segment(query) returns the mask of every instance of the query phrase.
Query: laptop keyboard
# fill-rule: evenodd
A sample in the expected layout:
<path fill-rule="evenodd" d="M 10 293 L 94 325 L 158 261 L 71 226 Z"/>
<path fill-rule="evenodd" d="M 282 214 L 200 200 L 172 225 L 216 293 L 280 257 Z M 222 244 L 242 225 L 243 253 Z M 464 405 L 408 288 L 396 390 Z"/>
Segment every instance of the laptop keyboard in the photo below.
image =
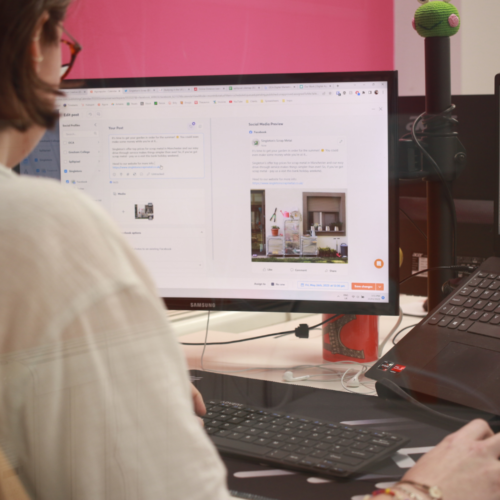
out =
<path fill-rule="evenodd" d="M 443 328 L 454 329 L 496 338 L 500 338 L 500 275 L 483 272 L 479 272 L 456 294 L 443 306 L 429 318 L 427 324 L 436 325 Z"/>
<path fill-rule="evenodd" d="M 291 468 L 317 474 L 340 476 L 348 476 L 365 470 L 371 465 L 391 456 L 410 440 L 405 437 L 385 432 L 327 421 L 310 419 L 288 413 L 278 412 L 226 401 L 211 400 L 206 402 L 207 412 L 204 418 L 205 429 L 220 452 L 234 455 L 271 464 L 283 468 Z"/>

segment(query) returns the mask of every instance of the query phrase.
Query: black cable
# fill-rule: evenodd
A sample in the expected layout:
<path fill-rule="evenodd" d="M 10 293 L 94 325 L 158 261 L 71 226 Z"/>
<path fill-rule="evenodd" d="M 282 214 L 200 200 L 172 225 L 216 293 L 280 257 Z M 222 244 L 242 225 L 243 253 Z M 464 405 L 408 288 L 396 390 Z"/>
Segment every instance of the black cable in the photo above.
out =
<path fill-rule="evenodd" d="M 419 233 L 427 240 L 427 235 L 421 229 L 400 206 L 399 209 L 406 217 Z"/>
<path fill-rule="evenodd" d="M 291 334 L 296 332 L 295 328 L 294 330 L 269 334 L 264 335 L 250 338 L 224 342 L 198 343 L 185 343 L 181 342 L 180 345 L 194 346 L 217 345 L 223 345 L 237 343 L 259 339 L 268 337 Z M 337 314 L 318 324 L 308 328 L 311 330 L 323 325 L 330 321 L 336 319 L 339 315 Z"/>
<path fill-rule="evenodd" d="M 452 243 L 452 262 L 456 263 L 457 247 L 457 218 L 455 205 L 450 187 L 444 178 L 443 173 L 437 163 L 427 151 L 418 139 L 416 132 L 416 128 L 418 124 L 427 113 L 423 112 L 414 122 L 411 131 L 413 140 L 418 147 L 433 167 L 441 182 L 445 187 L 447 198 L 449 204 L 452 221 L 453 236 Z M 458 121 L 446 115 L 450 113 L 456 108 L 453 104 L 439 115 L 434 115 L 427 121 L 431 121 L 439 117 L 455 123 Z M 452 135 L 457 135 L 456 132 L 452 132 Z M 425 136 L 425 133 L 420 134 Z"/>
<path fill-rule="evenodd" d="M 426 272 L 442 269 L 449 269 L 457 271 L 472 272 L 477 269 L 476 268 L 471 266 L 458 265 L 454 265 L 452 266 L 439 266 L 431 268 L 426 269 L 415 273 L 405 278 L 399 282 L 400 285 L 409 280 L 417 276 Z"/>
<path fill-rule="evenodd" d="M 392 341 L 393 345 L 395 345 L 397 344 L 396 340 L 399 335 L 406 330 L 414 327 L 418 325 L 416 324 L 405 327 L 406 328 L 401 329 L 393 338 Z"/>

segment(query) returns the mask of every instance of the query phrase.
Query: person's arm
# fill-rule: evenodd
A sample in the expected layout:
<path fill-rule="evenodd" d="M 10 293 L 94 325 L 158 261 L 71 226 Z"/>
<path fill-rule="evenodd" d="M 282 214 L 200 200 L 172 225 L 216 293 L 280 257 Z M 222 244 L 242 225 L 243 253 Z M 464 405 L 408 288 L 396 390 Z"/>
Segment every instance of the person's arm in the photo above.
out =
<path fill-rule="evenodd" d="M 487 423 L 482 420 L 474 420 L 456 432 L 448 436 L 437 446 L 421 458 L 403 477 L 401 482 L 390 488 L 388 494 L 377 494 L 371 498 L 378 500 L 473 500 L 477 499 L 486 500 L 500 500 L 500 434 L 494 435 Z"/>

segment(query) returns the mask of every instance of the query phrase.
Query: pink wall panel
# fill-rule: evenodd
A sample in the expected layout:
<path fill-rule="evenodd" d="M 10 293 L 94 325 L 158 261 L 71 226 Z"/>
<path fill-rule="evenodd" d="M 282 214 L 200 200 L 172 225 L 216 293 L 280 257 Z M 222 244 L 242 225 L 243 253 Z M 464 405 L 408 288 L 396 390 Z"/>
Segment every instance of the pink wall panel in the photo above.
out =
<path fill-rule="evenodd" d="M 72 73 L 72 78 L 84 78 L 262 73 L 311 72 L 361 70 L 389 70 L 394 69 L 393 0 L 261 0 L 76 0 L 68 16 L 66 27 L 80 42 L 84 48 Z"/>

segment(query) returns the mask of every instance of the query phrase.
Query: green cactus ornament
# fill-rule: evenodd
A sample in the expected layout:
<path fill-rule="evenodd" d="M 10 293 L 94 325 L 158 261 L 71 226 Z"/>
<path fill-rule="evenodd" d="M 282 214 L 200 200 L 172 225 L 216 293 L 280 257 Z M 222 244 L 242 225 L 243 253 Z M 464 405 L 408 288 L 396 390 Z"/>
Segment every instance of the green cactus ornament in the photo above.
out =
<path fill-rule="evenodd" d="M 457 8 L 446 0 L 436 0 L 432 1 L 426 0 L 416 0 L 422 5 L 417 10 L 412 23 L 414 28 L 420 36 L 425 38 L 432 37 L 447 37 L 455 35 L 459 31 L 460 25 L 460 17 Z"/>

